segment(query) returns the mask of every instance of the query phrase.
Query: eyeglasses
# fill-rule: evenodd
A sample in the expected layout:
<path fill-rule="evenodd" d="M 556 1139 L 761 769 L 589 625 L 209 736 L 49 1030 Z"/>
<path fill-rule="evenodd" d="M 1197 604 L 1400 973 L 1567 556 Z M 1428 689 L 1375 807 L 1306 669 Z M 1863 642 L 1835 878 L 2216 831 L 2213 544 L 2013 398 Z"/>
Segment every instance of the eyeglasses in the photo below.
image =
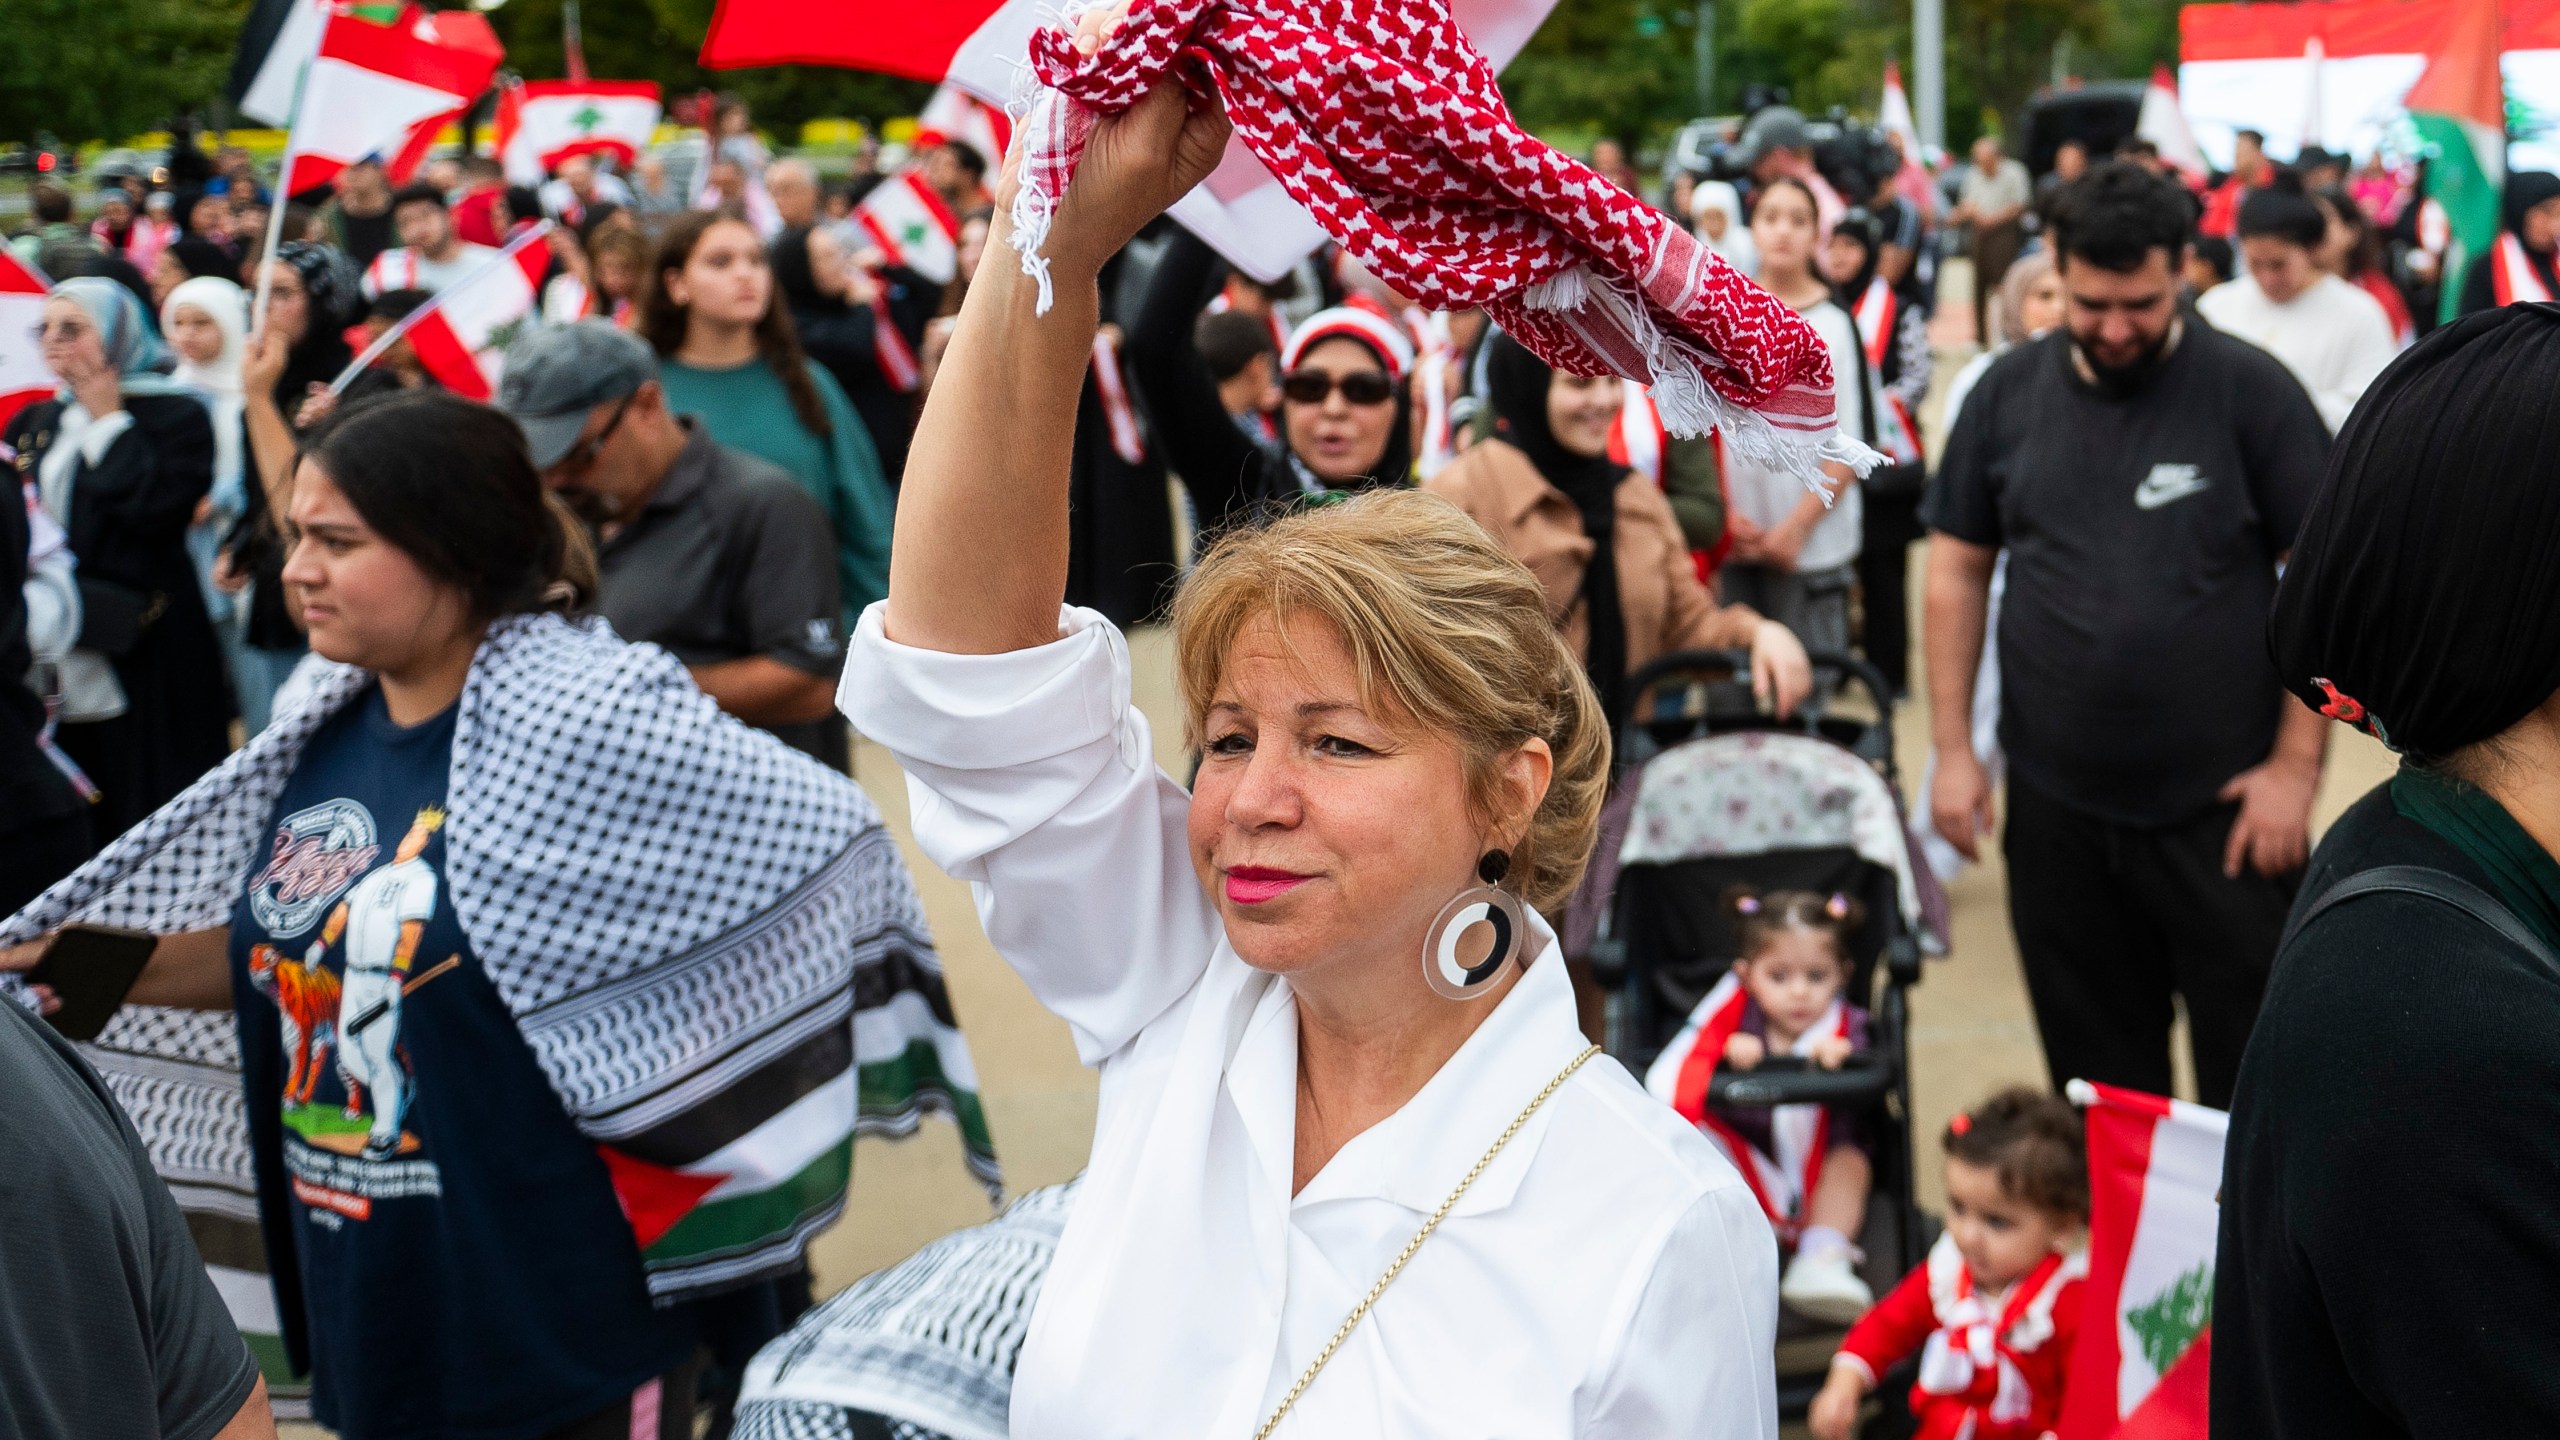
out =
<path fill-rule="evenodd" d="M 1298 370 L 1290 373 L 1282 380 L 1281 388 L 1287 400 L 1304 405 L 1322 405 L 1337 388 L 1349 404 L 1371 406 L 1388 402 L 1395 394 L 1394 384 L 1383 372 L 1359 369 L 1340 376 L 1317 370 Z"/>
<path fill-rule="evenodd" d="M 80 320 L 66 318 L 49 321 L 41 321 L 29 328 L 29 338 L 39 343 L 50 339 L 75 340 L 84 334 L 91 333 L 91 326 Z"/>
<path fill-rule="evenodd" d="M 575 446 L 551 467 L 554 473 L 577 474 L 589 468 L 617 430 L 638 395 L 636 391 L 618 404 L 606 426 L 594 435 Z"/>

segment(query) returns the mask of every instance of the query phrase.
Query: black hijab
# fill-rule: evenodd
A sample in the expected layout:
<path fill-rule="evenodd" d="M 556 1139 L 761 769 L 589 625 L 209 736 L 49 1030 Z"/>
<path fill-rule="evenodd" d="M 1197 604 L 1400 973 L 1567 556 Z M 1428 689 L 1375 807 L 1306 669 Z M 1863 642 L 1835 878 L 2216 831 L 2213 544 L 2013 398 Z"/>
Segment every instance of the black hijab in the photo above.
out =
<path fill-rule="evenodd" d="M 849 308 L 842 297 L 825 294 L 817 284 L 809 248 L 811 227 L 797 226 L 784 230 L 771 244 L 768 258 L 775 280 L 788 308 L 796 312 L 835 313 Z"/>
<path fill-rule="evenodd" d="M 308 322 L 303 337 L 292 348 L 274 394 L 289 423 L 311 383 L 331 383 L 353 358 L 343 332 L 360 318 L 364 302 L 355 266 L 335 246 L 296 241 L 279 246 L 275 259 L 294 268 L 307 296 Z"/>
<path fill-rule="evenodd" d="M 2270 642 L 2281 679 L 2298 697 L 2420 759 L 2437 759 L 2503 732 L 2560 691 L 2560 486 L 2553 483 L 2560 433 L 2560 303 L 2492 307 L 2436 329 L 2393 363 L 2364 395 L 2337 440 L 2323 485 L 2302 527 L 2274 605 Z"/>
<path fill-rule="evenodd" d="M 240 267 L 238 257 L 219 244 L 195 234 L 183 234 L 167 246 L 167 251 L 181 266 L 190 278 L 214 277 L 237 280 Z"/>
<path fill-rule="evenodd" d="M 2560 175 L 2539 171 L 2520 171 L 2508 175 L 2502 197 L 2502 218 L 2504 227 L 2522 237 L 2523 221 L 2526 213 L 2541 203 L 2560 197 Z"/>
<path fill-rule="evenodd" d="M 1587 619 L 1586 667 L 1613 732 L 1623 716 L 1628 665 L 1627 638 L 1614 555 L 1615 495 L 1628 469 L 1602 456 L 1584 456 L 1567 449 L 1555 438 L 1548 421 L 1548 399 L 1555 371 L 1508 334 L 1496 333 L 1488 339 L 1487 399 L 1493 413 L 1495 436 L 1519 449 L 1546 480 L 1574 502 L 1593 547 L 1579 597 Z"/>

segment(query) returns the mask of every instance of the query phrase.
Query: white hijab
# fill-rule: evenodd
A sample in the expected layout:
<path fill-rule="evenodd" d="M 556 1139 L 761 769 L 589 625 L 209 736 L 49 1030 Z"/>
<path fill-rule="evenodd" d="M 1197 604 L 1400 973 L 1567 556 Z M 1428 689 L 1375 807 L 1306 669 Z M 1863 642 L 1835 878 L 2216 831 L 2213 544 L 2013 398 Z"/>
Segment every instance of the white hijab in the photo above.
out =
<path fill-rule="evenodd" d="M 1733 184 L 1721 180 L 1702 180 L 1694 186 L 1691 204 L 1692 226 L 1699 239 L 1746 277 L 1757 271 L 1757 251 L 1742 211 L 1739 193 Z M 1721 212 L 1726 218 L 1726 228 L 1722 239 L 1709 240 L 1704 224 L 1704 215 L 1710 211 Z"/>
<path fill-rule="evenodd" d="M 181 307 L 193 308 L 210 319 L 222 336 L 222 345 L 214 359 L 201 365 L 180 355 L 172 377 L 203 395 L 212 420 L 216 449 L 214 493 L 217 508 L 236 515 L 246 502 L 239 488 L 242 483 L 243 360 L 245 347 L 247 296 L 241 286 L 226 278 L 206 276 L 189 279 L 174 288 L 162 303 L 160 313 L 162 334 L 171 334 L 176 313 Z"/>

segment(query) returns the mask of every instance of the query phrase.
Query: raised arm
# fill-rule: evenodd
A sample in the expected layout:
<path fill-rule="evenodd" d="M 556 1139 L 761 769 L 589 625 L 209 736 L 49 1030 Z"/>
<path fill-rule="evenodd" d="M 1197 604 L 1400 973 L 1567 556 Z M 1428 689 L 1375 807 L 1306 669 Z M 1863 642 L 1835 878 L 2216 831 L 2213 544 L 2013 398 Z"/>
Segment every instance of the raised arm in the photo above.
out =
<path fill-rule="evenodd" d="M 1103 264 L 1143 226 L 1207 175 L 1222 154 L 1229 128 L 1221 110 L 1189 111 L 1180 86 L 1168 82 L 1094 129 L 1044 246 L 1056 298 L 1050 314 L 1034 315 L 1036 285 L 1022 273 L 1008 236 L 1019 146 L 1000 185 L 994 227 L 912 445 L 896 523 L 885 628 L 888 638 L 912 647 L 966 654 L 1000 653 L 1054 642 L 1067 575 L 1069 466 L 1078 396 L 1100 311 L 1097 278 Z"/>

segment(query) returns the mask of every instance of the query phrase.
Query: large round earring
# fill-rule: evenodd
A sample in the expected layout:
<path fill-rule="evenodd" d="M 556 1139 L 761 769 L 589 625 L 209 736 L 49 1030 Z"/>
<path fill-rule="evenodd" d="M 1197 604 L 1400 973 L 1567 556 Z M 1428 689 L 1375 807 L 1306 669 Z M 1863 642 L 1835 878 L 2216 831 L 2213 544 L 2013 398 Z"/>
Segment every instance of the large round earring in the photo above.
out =
<path fill-rule="evenodd" d="M 1446 905 L 1426 934 L 1423 951 L 1424 978 L 1435 992 L 1450 1000 L 1471 1000 L 1489 993 L 1505 966 L 1523 953 L 1529 936 L 1526 912 L 1518 897 L 1499 887 L 1509 868 L 1508 852 L 1493 850 L 1484 855 L 1477 870 L 1483 884 L 1463 890 Z"/>

